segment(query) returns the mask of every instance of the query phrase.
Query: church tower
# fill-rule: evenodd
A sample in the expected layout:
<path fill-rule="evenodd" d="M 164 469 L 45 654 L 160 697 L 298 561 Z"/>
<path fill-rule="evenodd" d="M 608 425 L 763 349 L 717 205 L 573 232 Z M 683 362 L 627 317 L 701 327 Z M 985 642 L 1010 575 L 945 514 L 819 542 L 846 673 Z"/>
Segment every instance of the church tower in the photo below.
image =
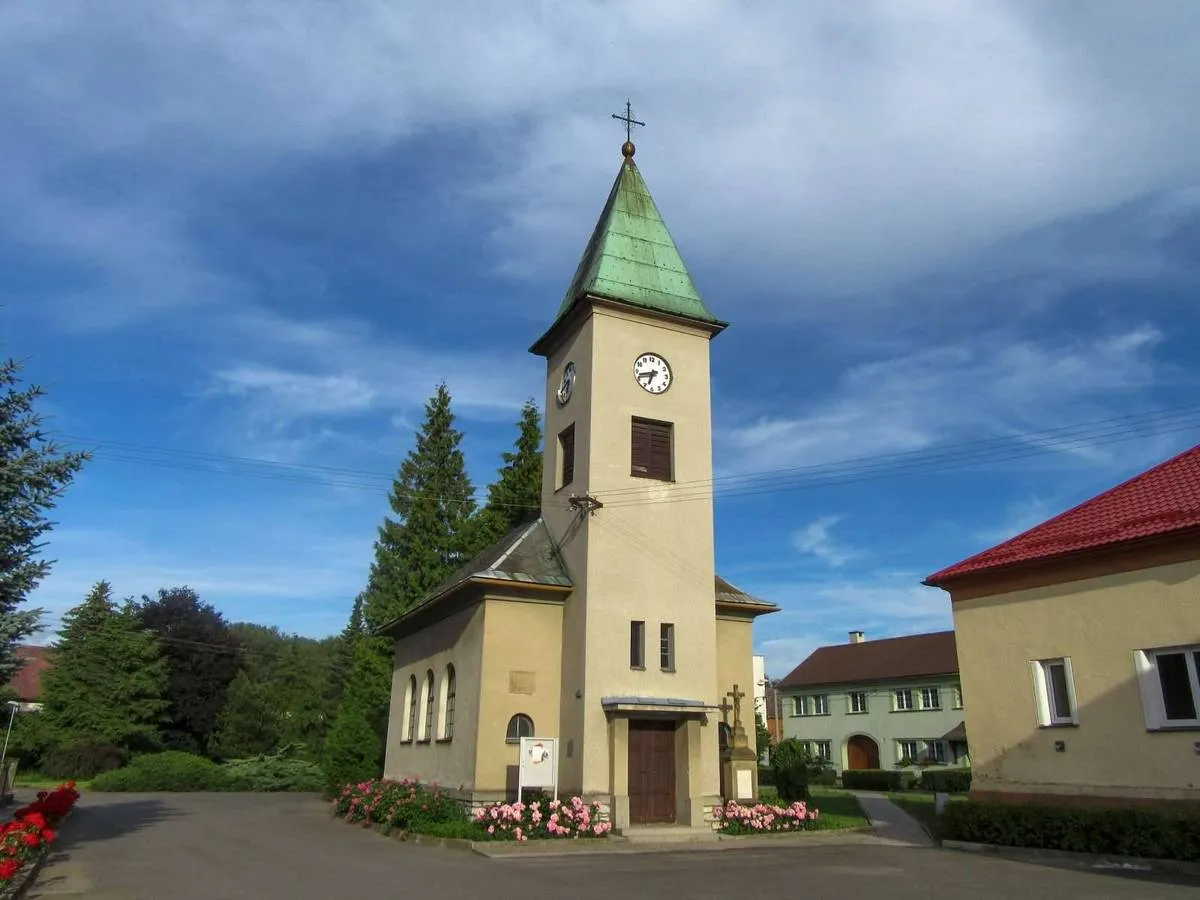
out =
<path fill-rule="evenodd" d="M 710 340 L 726 327 L 704 304 L 635 162 L 633 143 L 626 142 L 618 174 L 554 322 L 530 350 L 546 359 L 546 424 L 541 513 L 574 585 L 563 612 L 560 739 L 560 789 L 611 804 L 615 825 L 670 821 L 698 826 L 720 798 L 717 711 L 727 691 L 718 668 L 718 618 L 714 611 L 714 546 L 710 372 Z"/>

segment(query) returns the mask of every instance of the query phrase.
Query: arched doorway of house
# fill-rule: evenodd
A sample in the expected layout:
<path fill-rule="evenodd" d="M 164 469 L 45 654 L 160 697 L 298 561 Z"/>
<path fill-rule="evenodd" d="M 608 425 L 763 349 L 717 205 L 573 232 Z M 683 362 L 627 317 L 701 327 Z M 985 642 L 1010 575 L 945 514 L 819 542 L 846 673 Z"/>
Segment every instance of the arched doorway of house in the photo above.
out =
<path fill-rule="evenodd" d="M 869 769 L 876 769 L 880 768 L 878 743 L 866 735 L 853 735 L 847 742 L 847 768 L 852 770 Z"/>

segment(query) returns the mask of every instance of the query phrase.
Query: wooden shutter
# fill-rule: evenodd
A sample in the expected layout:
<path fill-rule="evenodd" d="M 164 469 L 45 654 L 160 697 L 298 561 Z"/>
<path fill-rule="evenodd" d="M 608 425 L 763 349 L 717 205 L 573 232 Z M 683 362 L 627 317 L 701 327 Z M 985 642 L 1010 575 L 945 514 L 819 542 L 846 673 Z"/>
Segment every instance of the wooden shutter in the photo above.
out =
<path fill-rule="evenodd" d="M 672 451 L 672 423 L 635 418 L 632 420 L 631 443 L 631 475 L 669 481 L 673 479 Z"/>
<path fill-rule="evenodd" d="M 559 434 L 559 442 L 561 458 L 561 487 L 571 484 L 573 480 L 575 443 L 575 425 L 573 423 Z"/>

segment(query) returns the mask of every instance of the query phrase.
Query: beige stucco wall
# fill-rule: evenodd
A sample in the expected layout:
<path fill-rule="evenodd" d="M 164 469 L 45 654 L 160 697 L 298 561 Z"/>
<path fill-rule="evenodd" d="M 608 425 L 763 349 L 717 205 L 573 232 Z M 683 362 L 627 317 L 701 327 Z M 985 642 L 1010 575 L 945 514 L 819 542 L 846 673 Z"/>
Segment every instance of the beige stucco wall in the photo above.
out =
<path fill-rule="evenodd" d="M 695 485 L 711 478 L 709 336 L 706 331 L 618 310 L 598 308 L 548 359 L 546 400 L 547 444 L 543 513 L 576 585 L 563 617 L 562 718 L 564 744 L 563 783 L 590 796 L 610 793 L 614 771 L 609 754 L 612 735 L 601 701 L 604 696 L 627 695 L 682 698 L 719 703 L 715 651 L 713 519 L 711 495 L 697 494 Z M 674 484 L 633 477 L 630 473 L 631 415 L 674 423 Z M 654 396 L 639 388 L 633 376 L 633 361 L 646 351 L 661 354 L 672 367 L 673 383 L 666 392 Z M 571 422 L 576 424 L 575 482 L 555 493 L 559 466 L 556 435 Z M 646 669 L 634 672 L 629 665 L 630 620 L 646 621 Z M 675 625 L 675 672 L 661 672 L 658 662 L 659 625 L 665 621 Z M 566 362 L 574 360 L 578 373 L 574 396 L 566 407 L 559 407 L 554 395 Z M 593 515 L 578 515 L 565 507 L 566 496 L 588 492 L 606 504 Z M 716 726 L 699 728 L 700 759 L 717 758 Z M 710 772 L 697 773 L 705 793 L 716 795 L 719 783 L 715 761 Z"/>
<path fill-rule="evenodd" d="M 1197 731 L 1147 732 L 1133 658 L 1134 650 L 1200 643 L 1200 560 L 953 602 L 954 618 L 974 772 L 973 788 L 981 791 L 1042 792 L 1173 799 L 1200 799 L 1200 767 L 1194 746 L 1200 735 Z M 1031 660 L 1070 657 L 1078 709 L 1078 726 L 1041 728 L 1038 724 Z M 1064 752 L 1055 752 L 1055 741 L 1064 741 Z"/>
<path fill-rule="evenodd" d="M 505 742 L 507 727 L 512 716 L 523 713 L 533 720 L 536 737 L 560 737 L 559 723 L 561 671 L 559 645 L 562 632 L 562 603 L 508 600 L 489 597 L 484 603 L 485 635 L 483 647 L 475 789 L 478 800 L 499 800 L 515 786 L 519 746 Z"/>
<path fill-rule="evenodd" d="M 474 739 L 479 719 L 479 703 L 484 637 L 484 608 L 476 605 L 437 622 L 419 632 L 396 641 L 384 770 L 384 776 L 390 778 L 414 777 L 426 783 L 434 782 L 452 789 L 470 791 L 474 787 L 476 759 Z M 454 735 L 451 741 L 407 742 L 402 731 L 406 716 L 407 684 L 410 676 L 416 675 L 419 692 L 429 669 L 435 674 L 436 697 L 440 697 L 442 680 L 445 676 L 447 664 L 454 664 L 456 685 Z M 439 702 L 435 700 L 434 737 L 441 735 L 443 725 L 438 716 Z"/>
<path fill-rule="evenodd" d="M 725 695 L 737 684 L 739 690 L 747 695 L 741 701 L 741 712 L 742 722 L 751 749 L 757 752 L 754 711 L 753 619 L 722 616 L 716 619 L 717 649 L 717 677 L 720 694 Z M 729 722 L 733 725 L 733 715 L 730 711 Z"/>

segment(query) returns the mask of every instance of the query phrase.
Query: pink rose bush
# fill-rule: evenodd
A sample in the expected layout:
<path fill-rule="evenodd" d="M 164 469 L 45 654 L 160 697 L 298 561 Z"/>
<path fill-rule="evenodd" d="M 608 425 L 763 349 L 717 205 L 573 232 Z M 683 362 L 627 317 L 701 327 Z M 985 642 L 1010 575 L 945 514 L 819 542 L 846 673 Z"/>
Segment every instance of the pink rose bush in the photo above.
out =
<path fill-rule="evenodd" d="M 808 807 L 805 802 L 798 801 L 786 807 L 760 803 L 753 806 L 745 806 L 729 800 L 724 806 L 713 809 L 720 832 L 733 835 L 777 833 L 809 830 L 815 828 L 819 813 L 817 809 Z"/>
<path fill-rule="evenodd" d="M 569 801 L 549 800 L 494 804 L 476 810 L 474 820 L 489 840 L 509 840 L 524 841 L 534 839 L 563 838 L 598 838 L 606 836 L 611 830 L 611 824 L 601 820 L 600 804 L 584 802 L 580 797 L 573 797 Z"/>
<path fill-rule="evenodd" d="M 461 822 L 467 818 L 459 801 L 442 793 L 437 785 L 425 786 L 413 779 L 396 780 L 376 779 L 346 786 L 332 802 L 332 812 L 334 816 L 364 827 L 379 826 L 386 832 L 394 829 L 421 830 L 431 825 Z"/>

